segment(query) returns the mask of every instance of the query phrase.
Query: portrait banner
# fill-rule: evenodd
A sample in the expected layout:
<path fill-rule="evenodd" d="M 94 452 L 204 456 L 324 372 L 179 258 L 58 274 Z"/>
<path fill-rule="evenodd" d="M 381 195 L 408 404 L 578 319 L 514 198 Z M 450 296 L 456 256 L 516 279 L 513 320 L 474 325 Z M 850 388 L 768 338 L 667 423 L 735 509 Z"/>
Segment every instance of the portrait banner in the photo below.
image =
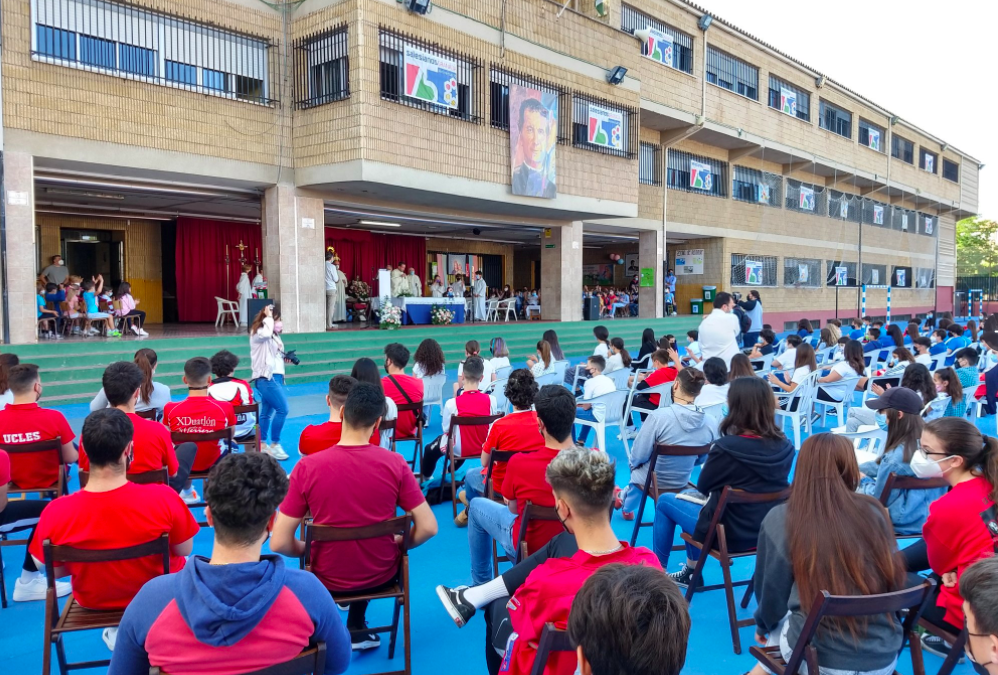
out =
<path fill-rule="evenodd" d="M 556 163 L 558 100 L 557 94 L 514 83 L 509 84 L 509 119 L 511 182 L 513 195 L 552 199 L 557 196 L 556 177 Z"/>

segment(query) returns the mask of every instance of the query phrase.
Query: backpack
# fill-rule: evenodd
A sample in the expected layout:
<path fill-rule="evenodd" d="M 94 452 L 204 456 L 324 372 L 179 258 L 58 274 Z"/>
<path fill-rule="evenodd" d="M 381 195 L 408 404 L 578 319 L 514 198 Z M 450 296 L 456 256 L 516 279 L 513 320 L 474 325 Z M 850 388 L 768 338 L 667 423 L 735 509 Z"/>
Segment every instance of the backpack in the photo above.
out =
<path fill-rule="evenodd" d="M 734 311 L 738 318 L 741 333 L 746 333 L 750 331 L 752 323 L 751 319 L 744 310 L 739 306 L 735 306 Z"/>

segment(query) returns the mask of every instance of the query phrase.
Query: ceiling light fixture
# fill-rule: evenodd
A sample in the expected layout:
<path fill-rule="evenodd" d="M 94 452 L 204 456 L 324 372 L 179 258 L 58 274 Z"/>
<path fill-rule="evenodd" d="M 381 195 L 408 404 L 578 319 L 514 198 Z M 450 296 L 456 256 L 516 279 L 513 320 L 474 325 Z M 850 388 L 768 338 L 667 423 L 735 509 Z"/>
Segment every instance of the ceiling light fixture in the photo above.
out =
<path fill-rule="evenodd" d="M 396 228 L 401 227 L 401 224 L 392 222 L 382 221 L 364 220 L 359 221 L 361 225 L 373 226 L 388 227 L 394 227 Z"/>

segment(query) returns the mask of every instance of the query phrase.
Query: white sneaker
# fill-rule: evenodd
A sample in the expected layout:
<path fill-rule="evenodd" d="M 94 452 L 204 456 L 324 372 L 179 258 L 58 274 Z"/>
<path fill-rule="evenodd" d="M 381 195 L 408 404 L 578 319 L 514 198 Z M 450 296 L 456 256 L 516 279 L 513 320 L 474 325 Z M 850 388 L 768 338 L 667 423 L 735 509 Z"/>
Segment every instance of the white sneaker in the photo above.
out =
<path fill-rule="evenodd" d="M 287 460 L 289 456 L 283 449 L 279 443 L 275 443 L 265 447 L 263 451 L 266 452 L 279 461 Z"/>
<path fill-rule="evenodd" d="M 118 630 L 118 627 L 110 627 L 104 629 L 102 633 L 102 638 L 107 647 L 113 652 L 116 642 L 116 638 Z"/>
<path fill-rule="evenodd" d="M 40 574 L 28 582 L 23 582 L 20 578 L 16 581 L 13 593 L 13 601 L 18 602 L 44 600 L 46 595 L 47 587 L 46 577 Z M 63 597 L 69 594 L 72 589 L 70 581 L 57 581 L 56 582 L 56 591 L 57 597 Z"/>
<path fill-rule="evenodd" d="M 141 336 L 141 330 L 138 326 L 138 325 L 134 323 L 130 325 L 131 330 L 138 336 Z"/>
<path fill-rule="evenodd" d="M 148 337 L 149 333 L 142 328 L 138 328 L 139 335 L 140 335 L 144 337 Z"/>
<path fill-rule="evenodd" d="M 199 496 L 195 489 L 193 487 L 187 490 L 183 490 L 179 493 L 183 501 L 188 504 L 195 504 L 200 501 Z"/>

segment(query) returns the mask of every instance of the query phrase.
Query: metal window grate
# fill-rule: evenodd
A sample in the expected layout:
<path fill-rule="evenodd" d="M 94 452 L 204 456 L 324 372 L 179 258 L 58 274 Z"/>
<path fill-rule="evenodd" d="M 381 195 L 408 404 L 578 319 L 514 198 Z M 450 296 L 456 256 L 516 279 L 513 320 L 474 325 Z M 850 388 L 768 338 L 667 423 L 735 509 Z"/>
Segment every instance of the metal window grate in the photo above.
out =
<path fill-rule="evenodd" d="M 800 288 L 818 288 L 822 286 L 821 267 L 822 263 L 821 259 L 791 258 L 784 258 L 784 286 Z"/>
<path fill-rule="evenodd" d="M 810 122 L 810 93 L 800 88 L 790 84 L 774 76 L 770 75 L 769 82 L 769 107 L 779 110 L 781 110 L 782 92 L 783 89 L 793 92 L 796 96 L 796 117 L 804 121 Z"/>
<path fill-rule="evenodd" d="M 693 70 L 693 37 L 628 5 L 623 4 L 621 8 L 621 30 L 633 35 L 634 31 L 649 28 L 653 28 L 672 37 L 673 41 L 673 68 L 692 74 Z M 646 46 L 642 45 L 642 53 L 646 54 Z"/>
<path fill-rule="evenodd" d="M 887 275 L 887 265 L 883 264 L 863 263 L 862 268 L 862 284 L 867 285 L 885 285 L 889 283 Z"/>
<path fill-rule="evenodd" d="M 667 159 L 668 163 L 666 180 L 667 188 L 716 197 L 727 197 L 727 174 L 728 166 L 726 162 L 681 151 L 669 149 Z M 709 166 L 711 174 L 711 184 L 709 189 L 702 189 L 691 185 L 691 161 L 694 161 Z"/>
<path fill-rule="evenodd" d="M 276 102 L 270 95 L 270 82 L 275 79 L 270 54 L 271 45 L 268 40 L 126 4 L 101 0 L 32 0 L 31 56 L 34 60 L 196 92 L 268 105 Z"/>
<path fill-rule="evenodd" d="M 782 202 L 783 179 L 780 175 L 740 166 L 735 166 L 733 180 L 733 199 L 746 202 L 757 203 L 779 208 Z"/>
<path fill-rule="evenodd" d="M 860 223 L 862 219 L 862 200 L 857 196 L 835 190 L 829 190 L 828 215 L 830 218 L 843 220 L 856 223 Z"/>
<path fill-rule="evenodd" d="M 828 192 L 825 187 L 803 182 L 793 179 L 786 179 L 786 193 L 784 203 L 786 209 L 814 215 L 824 216 L 828 214 Z M 809 193 L 813 198 L 808 198 Z"/>
<path fill-rule="evenodd" d="M 661 150 L 659 146 L 647 143 L 641 143 L 639 153 L 639 183 L 658 186 L 662 184 L 661 171 Z"/>
<path fill-rule="evenodd" d="M 892 149 L 892 157 L 899 159 L 909 164 L 914 164 L 914 145 L 911 141 L 892 133 L 892 139 L 891 143 Z"/>
<path fill-rule="evenodd" d="M 893 226 L 891 215 L 891 206 L 871 199 L 865 198 L 862 201 L 862 223 L 879 227 L 892 228 Z M 877 223 L 878 217 L 879 210 L 879 218 L 881 222 Z"/>
<path fill-rule="evenodd" d="M 632 159 L 638 155 L 638 117 L 637 110 L 602 99 L 573 91 L 572 97 L 573 146 L 596 152 Z M 591 118 L 590 111 L 591 105 L 621 116 L 619 147 L 609 147 L 591 140 L 589 127 Z M 608 143 L 613 143 L 613 138 L 607 138 Z"/>
<path fill-rule="evenodd" d="M 852 126 L 852 114 L 821 99 L 820 106 L 819 126 L 822 128 L 847 138 L 851 138 Z"/>
<path fill-rule="evenodd" d="M 509 86 L 514 83 L 542 91 L 552 93 L 558 97 L 558 144 L 567 144 L 571 139 L 565 113 L 563 114 L 564 106 L 569 99 L 569 95 L 566 90 L 541 80 L 536 79 L 522 73 L 501 68 L 493 64 L 490 69 L 490 125 L 494 128 L 509 131 L 510 125 L 509 96 Z"/>
<path fill-rule="evenodd" d="M 480 123 L 485 108 L 484 97 L 485 89 L 480 81 L 482 66 L 478 61 L 430 42 L 382 26 L 379 33 L 380 47 L 380 99 L 438 114 L 447 115 L 467 122 Z M 432 102 L 424 97 L 405 94 L 405 83 L 404 54 L 407 46 L 421 50 L 437 57 L 454 61 L 455 72 L 453 77 L 457 84 L 457 94 L 453 105 L 447 102 L 447 92 L 442 97 L 441 102 Z M 430 94 L 434 93 L 438 86 L 446 88 L 446 83 L 442 82 L 429 84 Z"/>
<path fill-rule="evenodd" d="M 350 96 L 349 76 L 348 33 L 347 25 L 340 25 L 328 31 L 297 39 L 294 44 L 294 106 L 299 109 L 309 108 L 344 99 Z"/>
<path fill-rule="evenodd" d="M 892 209 L 890 227 L 895 230 L 916 233 L 918 225 L 918 216 L 917 212 L 900 207 L 894 206 Z"/>
<path fill-rule="evenodd" d="M 758 68 L 747 63 L 735 57 L 720 51 L 708 45 L 707 50 L 707 63 L 706 67 L 707 81 L 711 83 L 742 95 L 754 100 L 758 100 Z"/>
<path fill-rule="evenodd" d="M 738 254 L 731 254 L 731 272 L 730 281 L 733 286 L 764 286 L 773 287 L 777 286 L 777 268 L 778 258 L 774 256 Z M 752 267 L 761 275 L 761 283 L 751 283 L 746 275 L 749 268 L 746 261 L 760 264 Z"/>
<path fill-rule="evenodd" d="M 846 268 L 847 283 L 842 287 L 855 287 L 858 285 L 857 280 L 857 263 L 837 260 L 826 260 L 826 286 L 837 286 L 837 268 L 842 267 Z"/>
<path fill-rule="evenodd" d="M 959 165 L 956 163 L 944 158 L 943 161 L 942 173 L 943 177 L 950 181 L 957 182 L 959 181 Z"/>
<path fill-rule="evenodd" d="M 883 153 L 885 148 L 885 133 L 884 128 L 860 118 L 858 125 L 858 142 L 864 146 L 879 152 Z"/>
<path fill-rule="evenodd" d="M 935 174 L 938 169 L 938 156 L 935 154 L 921 147 L 919 158 L 919 168 Z"/>
<path fill-rule="evenodd" d="M 895 288 L 912 288 L 915 283 L 913 276 L 913 268 L 909 266 L 892 266 L 890 285 Z"/>
<path fill-rule="evenodd" d="M 930 289 L 935 287 L 935 268 L 915 268 L 915 288 Z"/>

